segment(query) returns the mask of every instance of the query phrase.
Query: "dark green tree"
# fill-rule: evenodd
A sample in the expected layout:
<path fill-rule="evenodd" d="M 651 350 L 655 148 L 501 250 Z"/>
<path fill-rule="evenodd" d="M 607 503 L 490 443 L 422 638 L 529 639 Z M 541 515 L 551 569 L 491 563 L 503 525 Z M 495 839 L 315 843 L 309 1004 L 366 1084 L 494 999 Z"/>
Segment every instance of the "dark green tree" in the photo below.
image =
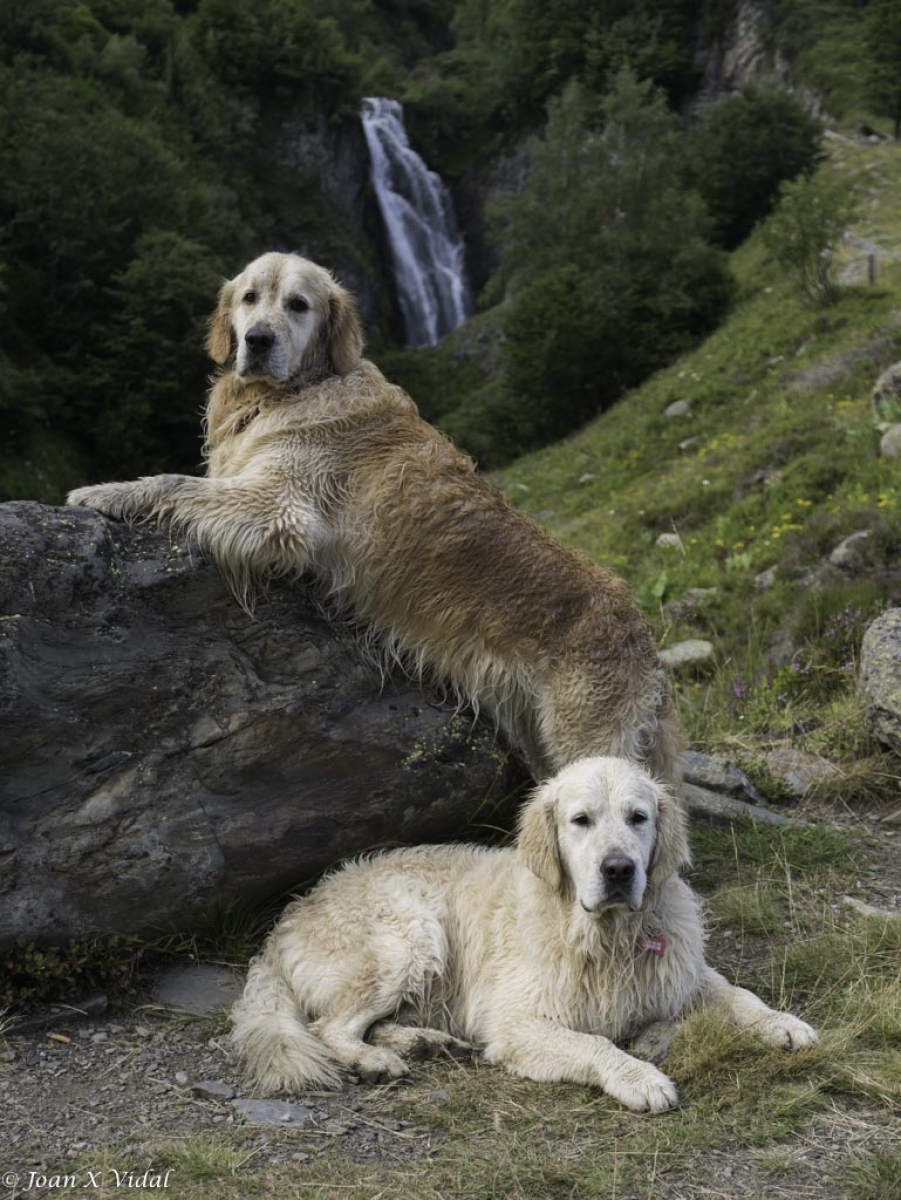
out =
<path fill-rule="evenodd" d="M 894 138 L 901 139 L 901 6 L 894 0 L 872 0 L 865 13 L 866 27 L 865 43 L 867 52 L 866 73 L 866 93 L 875 113 L 892 121 Z"/>
<path fill-rule="evenodd" d="M 774 207 L 782 183 L 812 171 L 821 157 L 822 127 L 791 94 L 775 88 L 747 87 L 712 109 L 693 133 L 690 157 L 690 180 L 703 199 L 712 218 L 715 237 L 725 248 L 735 248 Z"/>
<path fill-rule="evenodd" d="M 681 127 L 658 90 L 624 70 L 601 105 L 600 124 L 593 119 L 594 107 L 580 87 L 571 83 L 550 107 L 546 137 L 532 146 L 533 170 L 524 192 L 501 205 L 496 214 L 510 296 L 504 323 L 503 378 L 507 412 L 517 408 L 520 436 L 513 444 L 520 450 L 564 435 L 616 400 L 624 390 L 683 351 L 718 322 L 731 300 L 731 278 L 725 256 L 706 241 L 707 219 L 698 197 L 680 185 Z"/>
<path fill-rule="evenodd" d="M 349 239 L 324 200 L 318 166 L 289 157 L 279 140 L 286 115 L 311 107 L 325 119 L 358 101 L 358 65 L 333 21 L 316 13 L 308 0 L 269 0 L 254 6 L 211 0 L 176 5 L 170 0 L 26 0 L 0 7 L 0 312 L 0 407 L 6 436 L 0 454 L 0 495 L 38 494 L 58 500 L 63 486 L 21 484 L 33 463 L 35 478 L 52 461 L 80 459 L 90 476 L 121 477 L 159 468 L 196 470 L 200 455 L 198 429 L 208 367 L 203 347 L 203 326 L 221 281 L 252 254 L 275 245 L 308 246 L 326 261 Z"/>

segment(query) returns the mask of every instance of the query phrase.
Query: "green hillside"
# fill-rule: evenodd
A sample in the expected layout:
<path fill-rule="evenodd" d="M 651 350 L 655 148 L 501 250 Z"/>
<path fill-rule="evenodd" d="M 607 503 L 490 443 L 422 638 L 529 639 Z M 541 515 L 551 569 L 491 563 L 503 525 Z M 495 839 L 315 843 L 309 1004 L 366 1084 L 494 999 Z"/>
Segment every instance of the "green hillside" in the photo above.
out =
<path fill-rule="evenodd" d="M 859 194 L 860 214 L 839 252 L 838 276 L 862 281 L 842 288 L 833 306 L 806 305 L 780 267 L 765 259 L 759 231 L 733 257 L 740 293 L 732 314 L 706 341 L 574 436 L 521 460 L 497 477 L 517 507 L 537 515 L 553 534 L 620 572 L 631 582 L 653 620 L 663 647 L 688 637 L 710 638 L 717 649 L 709 672 L 681 682 L 685 718 L 694 739 L 711 747 L 727 742 L 741 756 L 753 755 L 766 738 L 793 736 L 828 754 L 859 756 L 844 709 L 853 705 L 853 663 L 863 623 L 890 600 L 901 600 L 900 464 L 878 456 L 879 430 L 871 407 L 870 390 L 881 369 L 901 357 L 901 145 L 857 143 L 834 136 L 822 173 L 839 179 Z M 823 561 L 845 536 L 864 529 L 872 531 L 854 571 L 823 567 Z M 870 247 L 877 253 L 878 282 L 867 287 L 865 258 Z M 688 402 L 689 415 L 665 416 L 675 401 Z M 660 547 L 656 541 L 664 533 L 678 535 L 678 546 Z M 690 589 L 715 589 L 681 605 Z M 826 734 L 837 706 L 834 744 Z"/>

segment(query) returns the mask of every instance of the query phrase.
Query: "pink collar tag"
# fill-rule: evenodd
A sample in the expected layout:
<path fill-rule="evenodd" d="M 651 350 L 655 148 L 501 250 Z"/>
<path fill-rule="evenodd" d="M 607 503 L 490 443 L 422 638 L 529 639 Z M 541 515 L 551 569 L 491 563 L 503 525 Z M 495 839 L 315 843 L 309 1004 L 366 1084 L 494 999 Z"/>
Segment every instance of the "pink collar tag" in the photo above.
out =
<path fill-rule="evenodd" d="M 642 936 L 637 944 L 640 951 L 649 951 L 658 956 L 662 956 L 665 952 L 667 943 L 665 938 L 661 936 Z"/>

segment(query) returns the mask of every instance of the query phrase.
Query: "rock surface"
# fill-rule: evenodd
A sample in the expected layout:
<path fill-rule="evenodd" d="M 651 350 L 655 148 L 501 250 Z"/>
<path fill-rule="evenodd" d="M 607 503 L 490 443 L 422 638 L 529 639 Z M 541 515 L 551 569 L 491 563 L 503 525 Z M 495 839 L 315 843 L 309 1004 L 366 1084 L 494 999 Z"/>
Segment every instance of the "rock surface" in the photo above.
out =
<path fill-rule="evenodd" d="M 879 425 L 891 425 L 901 421 L 901 362 L 895 362 L 883 371 L 876 381 L 871 393 L 871 401 L 874 418 Z"/>
<path fill-rule="evenodd" d="M 693 820 L 716 826 L 727 826 L 736 821 L 747 819 L 760 824 L 793 825 L 798 823 L 773 810 L 746 802 L 700 786 L 686 782 L 683 785 L 683 795 L 688 814 Z"/>
<path fill-rule="evenodd" d="M 714 653 L 714 647 L 712 643 L 704 639 L 693 638 L 677 643 L 660 651 L 660 658 L 669 669 L 674 670 L 696 666 L 711 659 Z"/>
<path fill-rule="evenodd" d="M 880 440 L 880 455 L 885 458 L 896 459 L 901 458 L 901 423 L 896 423 L 888 428 L 883 434 Z"/>
<path fill-rule="evenodd" d="M 229 967 L 208 963 L 198 963 L 190 966 L 174 966 L 163 972 L 155 981 L 152 997 L 156 1004 L 196 1016 L 206 1016 L 220 1009 L 229 1008 L 242 996 L 245 976 Z"/>
<path fill-rule="evenodd" d="M 685 782 L 755 805 L 764 803 L 764 799 L 745 773 L 733 763 L 721 755 L 708 755 L 692 750 L 686 750 L 683 755 L 683 777 Z"/>
<path fill-rule="evenodd" d="M 833 566 L 841 568 L 851 568 L 859 563 L 861 553 L 867 540 L 871 537 L 871 530 L 859 530 L 845 538 L 833 549 L 828 558 L 829 563 Z"/>
<path fill-rule="evenodd" d="M 765 760 L 768 769 L 789 791 L 799 798 L 803 798 L 839 774 L 838 768 L 826 759 L 789 746 L 776 748 L 766 753 Z"/>
<path fill-rule="evenodd" d="M 865 633 L 861 648 L 860 679 L 861 693 L 867 705 L 871 727 L 876 737 L 891 747 L 897 754 L 901 754 L 901 608 L 896 607 L 888 610 L 874 620 Z"/>
<path fill-rule="evenodd" d="M 667 418 L 675 418 L 679 417 L 690 416 L 692 411 L 690 403 L 685 400 L 678 400 L 669 404 L 665 409 L 663 415 Z"/>
<path fill-rule="evenodd" d="M 299 886 L 341 857 L 389 843 L 437 840 L 455 835 L 488 799 L 512 795 L 525 775 L 496 745 L 492 730 L 422 694 L 411 680 L 389 677 L 364 657 L 350 630 L 328 624 L 303 586 L 273 586 L 251 619 L 230 597 L 214 569 L 155 529 L 112 522 L 91 511 L 12 502 L 0 507 L 0 723 L 0 949 L 22 936 L 28 941 L 194 929 L 234 902 L 251 903 Z"/>

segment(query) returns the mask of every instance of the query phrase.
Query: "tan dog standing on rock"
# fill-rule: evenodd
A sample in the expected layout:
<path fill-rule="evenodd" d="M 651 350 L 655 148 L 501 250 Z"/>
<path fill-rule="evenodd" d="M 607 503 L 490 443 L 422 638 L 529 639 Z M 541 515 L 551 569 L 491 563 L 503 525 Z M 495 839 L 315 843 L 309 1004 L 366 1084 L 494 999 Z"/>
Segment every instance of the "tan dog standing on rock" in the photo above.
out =
<path fill-rule="evenodd" d="M 419 416 L 413 401 L 362 357 L 362 338 L 353 300 L 324 269 L 296 255 L 269 253 L 255 261 L 222 288 L 207 342 L 212 358 L 225 368 L 211 389 L 206 418 L 208 476 L 164 475 L 77 489 L 68 500 L 120 518 L 157 517 L 189 535 L 215 560 L 246 604 L 256 577 L 313 572 L 330 595 L 365 621 L 404 663 L 451 684 L 461 699 L 491 712 L 540 777 L 586 755 L 612 755 L 639 761 L 670 786 L 678 781 L 679 740 L 669 687 L 649 628 L 622 581 L 587 558 L 560 545 L 476 473 L 473 462 Z"/>

